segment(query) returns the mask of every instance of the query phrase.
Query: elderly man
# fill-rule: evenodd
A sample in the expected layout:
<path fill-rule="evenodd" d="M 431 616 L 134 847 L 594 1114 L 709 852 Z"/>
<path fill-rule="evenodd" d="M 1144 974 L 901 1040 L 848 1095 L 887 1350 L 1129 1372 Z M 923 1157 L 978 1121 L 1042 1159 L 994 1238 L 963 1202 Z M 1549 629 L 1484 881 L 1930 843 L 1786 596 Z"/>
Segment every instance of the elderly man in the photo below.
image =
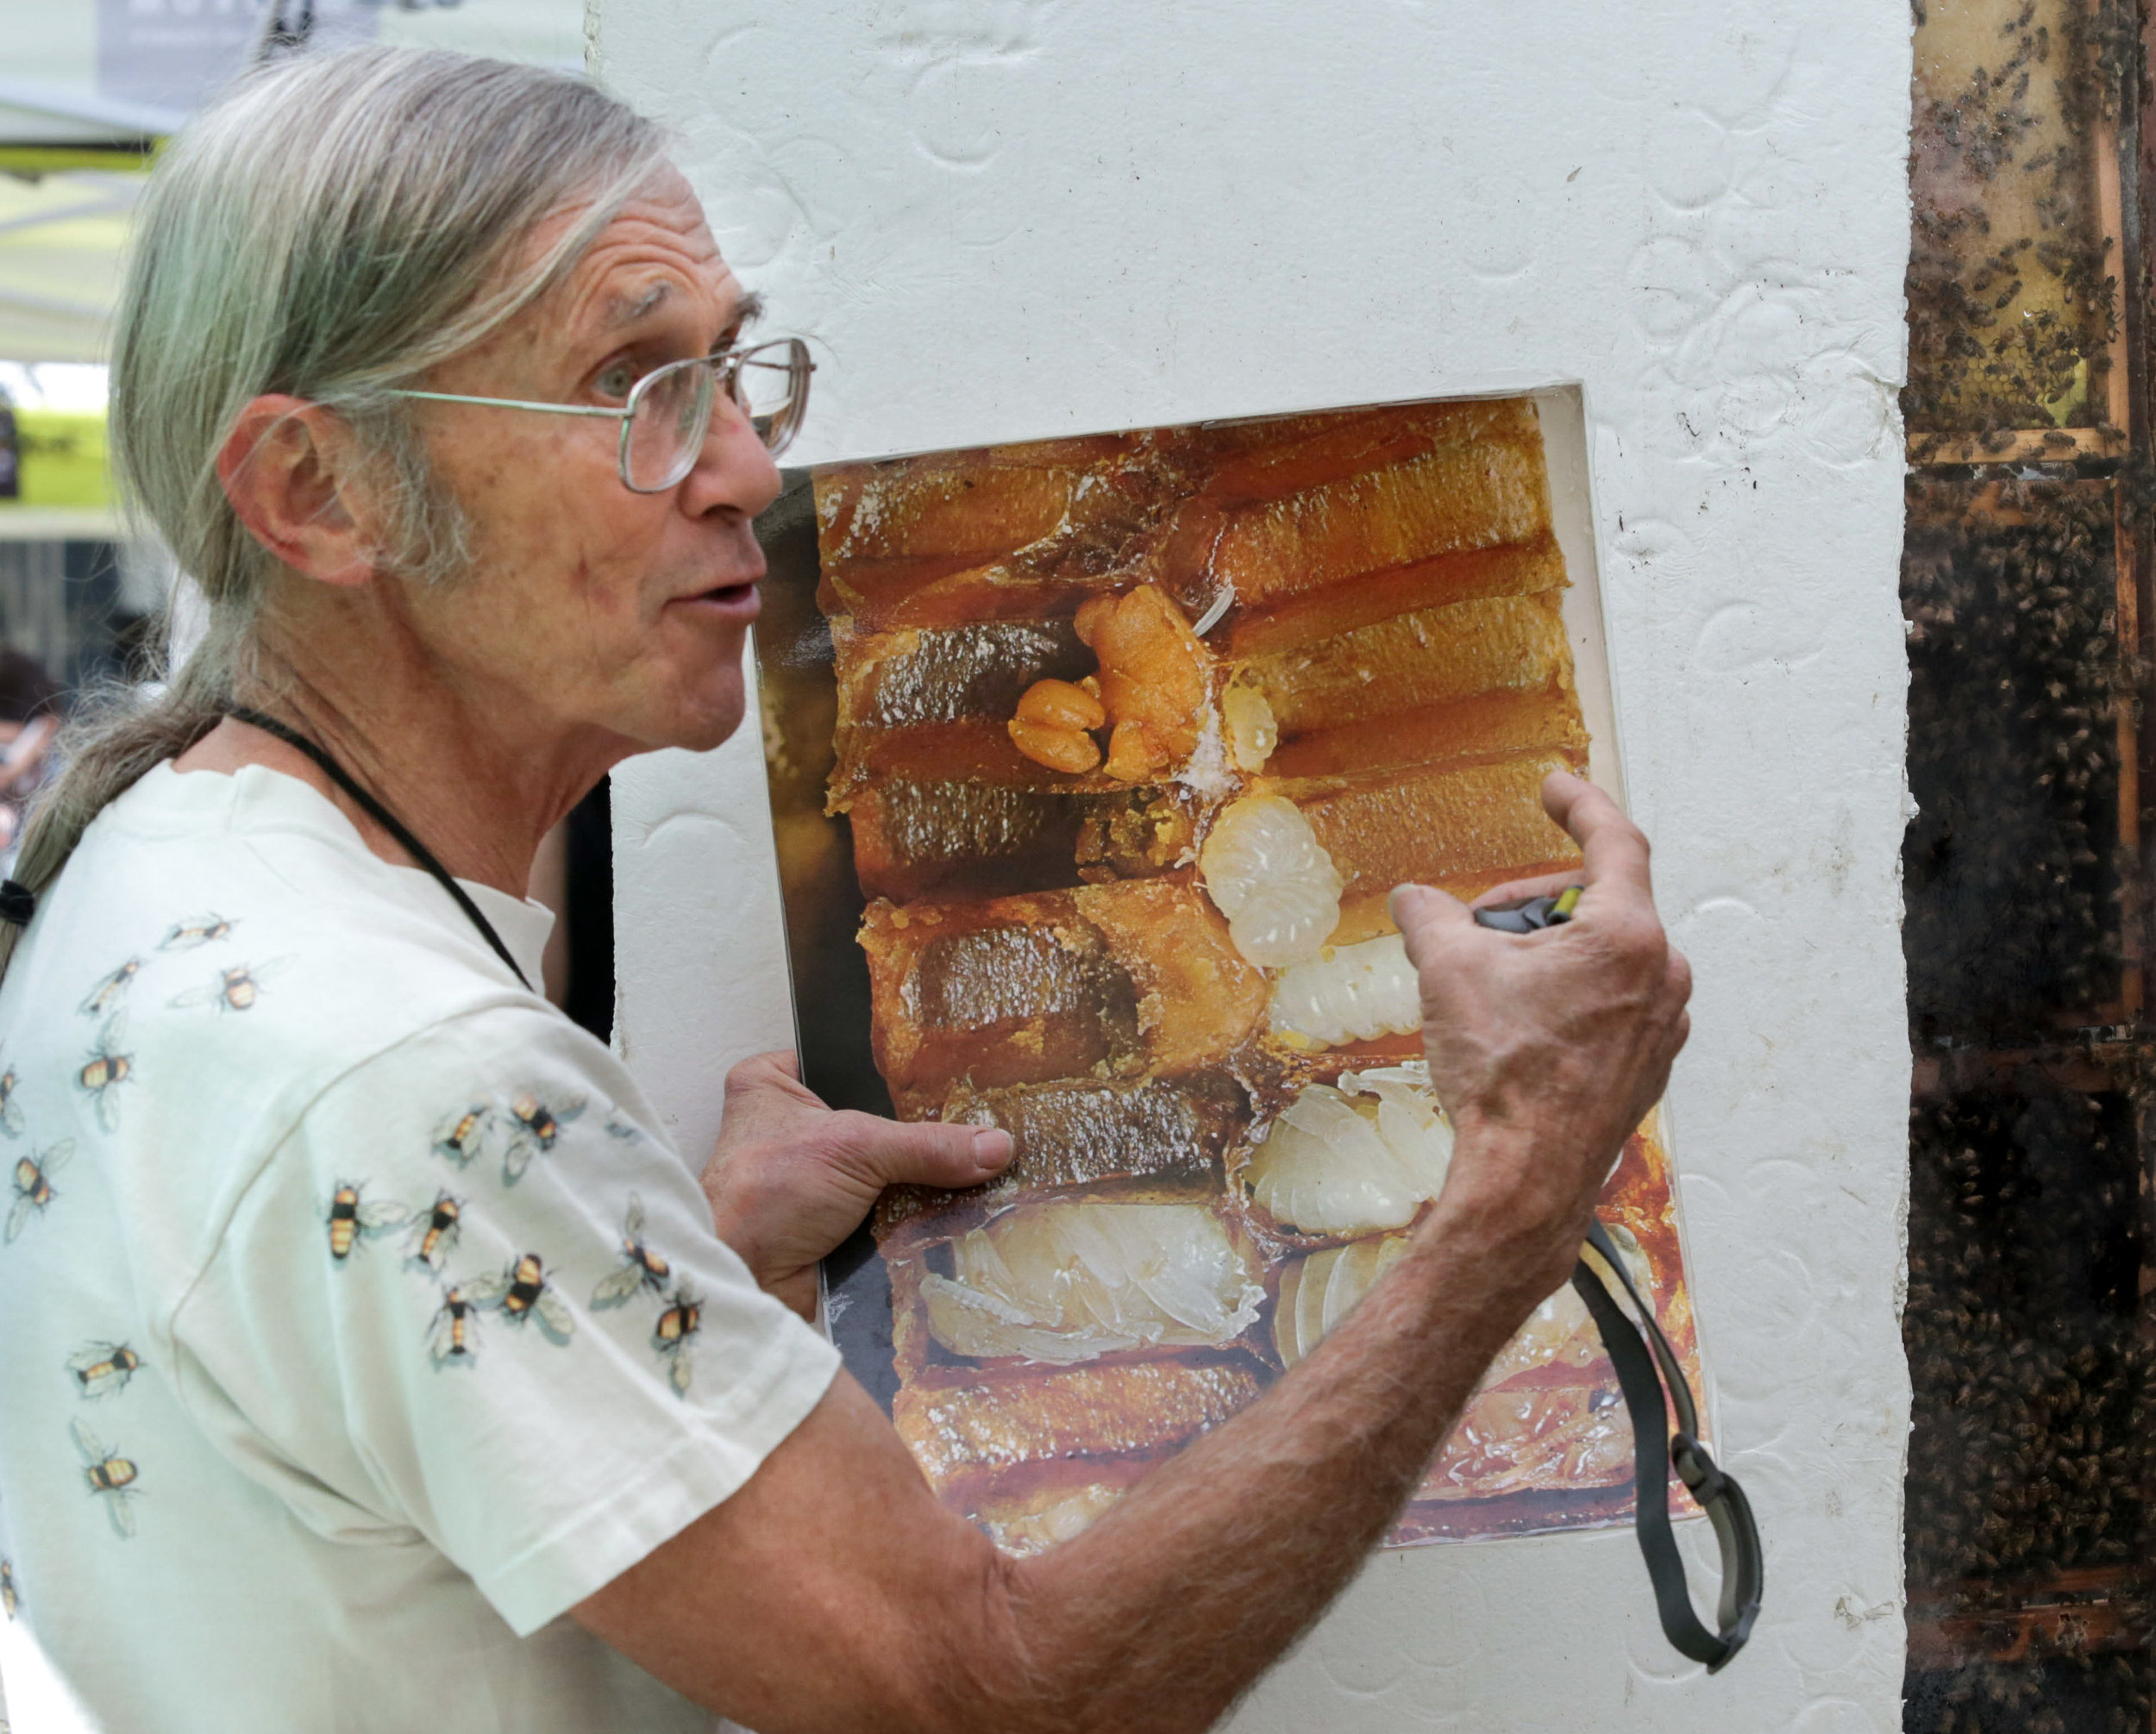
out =
<path fill-rule="evenodd" d="M 699 1189 L 622 1065 L 531 992 L 545 920 L 523 897 L 538 839 L 611 764 L 641 750 L 717 746 L 743 717 L 743 648 L 762 566 L 751 530 L 807 384 L 794 347 L 743 347 L 752 310 L 649 125 L 574 79 L 452 58 L 373 51 L 283 68 L 233 93 L 172 149 L 148 200 L 118 338 L 115 441 L 129 487 L 210 603 L 210 633 L 154 699 L 89 726 L 0 905 L 21 930 L 0 994 L 0 1123 L 15 1180 L 0 1260 L 0 1551 L 7 1592 L 0 1662 L 21 1729 L 661 1731 L 734 1718 L 761 1730 L 1198 1730 L 1216 1718 L 1357 1570 L 1499 1345 L 1569 1272 L 1597 1186 L 1684 1041 L 1687 974 L 1653 916 L 1644 841 L 1596 792 L 1557 777 L 1545 798 L 1585 848 L 1587 892 L 1570 929 L 1526 937 L 1487 932 L 1443 893 L 1407 886 L 1394 905 L 1421 976 L 1432 1076 L 1458 1131 L 1449 1181 L 1388 1280 L 1263 1400 L 1161 1468 L 1085 1535 L 1041 1557 L 1012 1561 L 934 1499 L 886 1419 L 808 1324 L 816 1264 L 890 1180 L 970 1184 L 1008 1160 L 1003 1134 L 828 1113 L 771 1057 L 730 1079 L 726 1131 Z"/>

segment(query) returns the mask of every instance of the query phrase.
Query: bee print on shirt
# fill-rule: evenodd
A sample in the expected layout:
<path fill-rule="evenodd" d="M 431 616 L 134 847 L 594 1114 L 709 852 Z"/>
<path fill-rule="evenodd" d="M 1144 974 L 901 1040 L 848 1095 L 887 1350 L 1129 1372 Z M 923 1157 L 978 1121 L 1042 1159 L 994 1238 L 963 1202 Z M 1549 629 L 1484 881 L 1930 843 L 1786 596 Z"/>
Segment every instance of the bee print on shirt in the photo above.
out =
<path fill-rule="evenodd" d="M 56 1195 L 49 1178 L 69 1161 L 73 1150 L 73 1141 L 66 1139 L 43 1151 L 16 1159 L 10 1179 L 15 1196 L 7 1220 L 3 1240 L 13 1243 L 34 1214 L 41 1215 Z"/>
<path fill-rule="evenodd" d="M 160 942 L 159 948 L 165 951 L 191 950 L 229 936 L 236 923 L 213 913 L 174 923 Z"/>
<path fill-rule="evenodd" d="M 622 1261 L 617 1268 L 596 1285 L 591 1304 L 596 1309 L 622 1305 L 642 1289 L 656 1294 L 662 1293 L 671 1268 L 667 1260 L 645 1245 L 642 1236 L 644 1213 L 639 1195 L 631 1192 L 621 1231 Z"/>
<path fill-rule="evenodd" d="M 667 1368 L 668 1380 L 678 1394 L 686 1396 L 693 1379 L 692 1354 L 693 1341 L 700 1328 L 700 1300 L 685 1286 L 677 1286 L 653 1328 L 652 1345 Z"/>
<path fill-rule="evenodd" d="M 437 1368 L 446 1366 L 469 1366 L 475 1361 L 477 1329 L 476 1304 L 461 1287 L 451 1286 L 444 1287 L 442 1299 L 429 1328 L 429 1352 Z"/>
<path fill-rule="evenodd" d="M 217 979 L 206 985 L 183 991 L 169 1002 L 175 1008 L 210 1005 L 220 1011 L 243 1011 L 252 1009 L 259 999 L 261 982 L 279 972 L 291 959 L 279 956 L 260 965 L 241 964 L 218 971 Z"/>
<path fill-rule="evenodd" d="M 461 1236 L 462 1202 L 445 1190 L 439 1191 L 432 1205 L 412 1215 L 407 1262 L 422 1266 L 438 1276 Z"/>
<path fill-rule="evenodd" d="M 128 1344 L 99 1341 L 90 1343 L 68 1359 L 66 1365 L 76 1382 L 78 1395 L 92 1399 L 121 1393 L 143 1364 L 141 1357 Z"/>
<path fill-rule="evenodd" d="M 496 1111 L 489 1103 L 475 1102 L 448 1116 L 436 1129 L 431 1140 L 431 1150 L 463 1167 L 491 1146 L 495 1130 Z"/>
<path fill-rule="evenodd" d="M 624 1115 L 618 1108 L 611 1109 L 604 1124 L 604 1130 L 610 1137 L 626 1142 L 632 1142 L 641 1138 L 643 1135 L 641 1128 Z"/>
<path fill-rule="evenodd" d="M 412 1212 L 404 1205 L 388 1200 L 367 1201 L 361 1198 L 362 1183 L 342 1182 L 335 1188 L 326 1218 L 331 1256 L 342 1264 L 359 1243 L 410 1221 Z"/>
<path fill-rule="evenodd" d="M 559 1136 L 562 1125 L 577 1118 L 586 1105 L 583 1096 L 572 1097 L 550 1105 L 529 1091 L 516 1095 L 506 1108 L 510 1130 L 504 1149 L 505 1179 L 512 1183 L 523 1174 L 534 1156 L 551 1150 Z"/>
<path fill-rule="evenodd" d="M 142 967 L 142 960 L 138 956 L 130 956 L 99 980 L 78 1007 L 81 1014 L 92 1017 L 102 1016 L 116 1007 Z"/>
<path fill-rule="evenodd" d="M 554 1288 L 538 1255 L 527 1252 L 500 1273 L 477 1279 L 466 1285 L 466 1292 L 474 1305 L 491 1310 L 498 1310 L 508 1322 L 522 1326 L 536 1318 L 542 1332 L 556 1343 L 566 1343 L 574 1331 L 575 1321 L 573 1313 Z"/>
<path fill-rule="evenodd" d="M 119 1101 L 115 1092 L 120 1085 L 132 1080 L 133 1055 L 119 1051 L 125 1039 L 123 1017 L 116 1013 L 105 1025 L 92 1052 L 76 1074 L 76 1085 L 93 1098 L 98 1122 L 108 1133 L 117 1131 L 119 1122 Z"/>
<path fill-rule="evenodd" d="M 13 1622 L 17 1617 L 20 1601 L 20 1596 L 11 1561 L 0 1557 L 0 1612 L 3 1612 L 7 1619 Z"/>
<path fill-rule="evenodd" d="M 85 1467 L 85 1479 L 93 1495 L 103 1500 L 108 1516 L 116 1532 L 124 1538 L 136 1533 L 132 1501 L 140 1495 L 137 1464 L 103 1444 L 79 1418 L 72 1424 L 72 1430 Z"/>
<path fill-rule="evenodd" d="M 23 1129 L 24 1118 L 21 1105 L 14 1099 L 19 1081 L 16 1069 L 10 1064 L 0 1069 L 0 1131 L 9 1136 L 19 1136 Z"/>

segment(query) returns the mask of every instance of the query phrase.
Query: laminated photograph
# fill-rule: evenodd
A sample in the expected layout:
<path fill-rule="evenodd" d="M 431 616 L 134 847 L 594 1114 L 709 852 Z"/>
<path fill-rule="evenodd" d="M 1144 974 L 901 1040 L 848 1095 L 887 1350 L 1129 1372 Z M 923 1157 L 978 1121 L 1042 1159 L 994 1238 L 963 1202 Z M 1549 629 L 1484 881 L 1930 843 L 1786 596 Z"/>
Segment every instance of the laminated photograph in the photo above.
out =
<path fill-rule="evenodd" d="M 960 1194 L 894 1190 L 827 1272 L 830 1318 L 852 1372 L 881 1400 L 937 1493 L 1013 1552 L 1032 1552 L 1080 1532 L 1152 1466 L 1258 1398 L 1379 1282 L 1445 1182 L 1453 1134 L 1424 1068 L 1415 979 L 1386 904 L 1395 885 L 1419 880 L 1464 897 L 1579 860 L 1537 797 L 1545 773 L 1574 769 L 1622 796 L 1597 600 L 1578 394 L 1354 408 L 829 466 L 797 478 L 761 528 L 771 563 L 756 639 L 768 759 L 805 1079 L 834 1105 L 1006 1129 L 1017 1155 L 993 1184 Z M 1569 1286 L 1542 1305 L 1491 1366 L 1392 1537 L 1405 1544 L 1624 1522 L 1633 1512 L 1633 1436 L 1601 1339 Z M 1631 1139 L 1601 1199 L 1601 1217 L 1698 1387 L 1701 1376 L 1669 1161 L 1653 1120 Z"/>

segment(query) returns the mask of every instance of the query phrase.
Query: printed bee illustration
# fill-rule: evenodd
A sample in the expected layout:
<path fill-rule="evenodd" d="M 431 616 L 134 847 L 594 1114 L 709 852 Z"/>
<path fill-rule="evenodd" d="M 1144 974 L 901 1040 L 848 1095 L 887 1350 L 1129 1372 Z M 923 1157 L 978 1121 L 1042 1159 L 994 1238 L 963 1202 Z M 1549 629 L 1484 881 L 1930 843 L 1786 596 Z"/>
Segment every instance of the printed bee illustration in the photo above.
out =
<path fill-rule="evenodd" d="M 413 1214 L 409 1260 L 439 1274 L 461 1236 L 462 1201 L 442 1190 L 429 1209 Z"/>
<path fill-rule="evenodd" d="M 73 1437 L 85 1464 L 86 1479 L 93 1494 L 105 1499 L 108 1516 L 116 1531 L 123 1537 L 135 1534 L 135 1522 L 131 1501 L 139 1495 L 137 1465 L 102 1444 L 79 1418 L 72 1424 Z"/>
<path fill-rule="evenodd" d="M 78 1008 L 83 1015 L 95 1017 L 103 1015 L 116 1005 L 142 967 L 140 956 L 130 956 L 100 980 Z"/>
<path fill-rule="evenodd" d="M 467 1286 L 473 1303 L 485 1308 L 499 1310 L 509 1321 L 521 1325 L 536 1316 L 543 1332 L 557 1342 L 566 1342 L 574 1331 L 574 1316 L 552 1287 L 538 1254 L 526 1253 L 499 1274 L 478 1279 Z"/>
<path fill-rule="evenodd" d="M 437 1367 L 450 1364 L 467 1365 L 474 1360 L 476 1343 L 476 1305 L 460 1287 L 449 1286 L 443 1291 L 443 1299 L 429 1327 L 429 1345 L 430 1355 Z"/>
<path fill-rule="evenodd" d="M 655 1293 L 662 1293 L 671 1268 L 666 1258 L 650 1249 L 642 1239 L 644 1214 L 640 1198 L 632 1191 L 622 1230 L 623 1262 L 617 1269 L 596 1285 L 591 1304 L 597 1309 L 623 1305 L 639 1291 L 647 1287 Z"/>
<path fill-rule="evenodd" d="M 496 1111 L 488 1103 L 475 1103 L 446 1118 L 436 1130 L 431 1145 L 433 1152 L 463 1166 L 467 1165 L 487 1147 L 495 1125 Z"/>
<path fill-rule="evenodd" d="M 10 1065 L 0 1070 L 0 1131 L 10 1136 L 19 1136 L 23 1129 L 24 1120 L 22 1107 L 14 1099 L 19 1080 L 15 1067 Z"/>
<path fill-rule="evenodd" d="M 220 970 L 218 979 L 205 986 L 188 989 L 173 997 L 170 1003 L 173 1007 L 210 1005 L 220 1011 L 244 1011 L 252 1008 L 260 998 L 260 983 L 280 971 L 291 960 L 287 955 L 252 966 L 244 963 Z"/>
<path fill-rule="evenodd" d="M 159 949 L 167 951 L 194 949 L 228 936 L 236 923 L 213 913 L 175 924 L 160 942 Z"/>
<path fill-rule="evenodd" d="M 652 1345 L 667 1365 L 669 1381 L 678 1393 L 686 1395 L 693 1375 L 691 1353 L 693 1339 L 700 1328 L 700 1299 L 683 1286 L 677 1286 L 653 1329 Z"/>
<path fill-rule="evenodd" d="M 49 1178 L 72 1156 L 73 1141 L 65 1140 L 40 1153 L 18 1158 L 14 1166 L 12 1179 L 15 1199 L 8 1218 L 4 1236 L 6 1242 L 13 1243 L 34 1212 L 41 1214 L 56 1195 Z"/>
<path fill-rule="evenodd" d="M 506 1113 L 514 1124 L 504 1150 L 505 1177 L 511 1182 L 522 1175 L 534 1156 L 551 1149 L 559 1137 L 562 1124 L 574 1120 L 586 1107 L 586 1098 L 573 1097 L 551 1108 L 530 1092 L 521 1092 L 511 1101 Z"/>
<path fill-rule="evenodd" d="M 3 1611 L 7 1620 L 13 1621 L 17 1616 L 20 1598 L 11 1561 L 0 1557 L 0 1611 Z"/>
<path fill-rule="evenodd" d="M 412 1213 L 407 1206 L 390 1200 L 366 1201 L 360 1198 L 361 1183 L 339 1183 L 333 1194 L 326 1218 L 332 1257 L 341 1261 L 346 1259 L 362 1236 L 369 1238 L 410 1221 Z"/>
<path fill-rule="evenodd" d="M 143 1365 L 141 1356 L 126 1343 L 92 1342 L 68 1359 L 66 1365 L 77 1380 L 79 1396 L 92 1399 L 120 1393 Z"/>
<path fill-rule="evenodd" d="M 632 1141 L 641 1138 L 643 1135 L 642 1129 L 625 1117 L 617 1108 L 611 1110 L 604 1124 L 604 1129 L 608 1136 L 624 1141 Z"/>
<path fill-rule="evenodd" d="M 76 1085 L 93 1098 L 100 1125 L 109 1133 L 118 1130 L 119 1105 L 114 1091 L 132 1077 L 132 1055 L 118 1051 L 124 1038 L 123 1017 L 116 1013 L 105 1025 L 91 1055 L 77 1074 Z"/>

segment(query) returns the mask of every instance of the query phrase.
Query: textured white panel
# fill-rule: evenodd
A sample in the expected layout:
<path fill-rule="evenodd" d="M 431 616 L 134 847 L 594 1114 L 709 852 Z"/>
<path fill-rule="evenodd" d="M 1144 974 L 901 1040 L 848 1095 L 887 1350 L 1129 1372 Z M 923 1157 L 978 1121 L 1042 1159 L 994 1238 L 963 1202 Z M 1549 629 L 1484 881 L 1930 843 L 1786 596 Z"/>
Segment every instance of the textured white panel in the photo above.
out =
<path fill-rule="evenodd" d="M 1378 400 L 1580 384 L 1611 667 L 1630 808 L 1655 837 L 1661 907 L 1698 969 L 1694 1039 L 1672 1088 L 1670 1120 L 1721 1431 L 1769 1540 L 1767 1611 L 1749 1652 L 1711 1681 L 1663 1644 L 1631 1537 L 1613 1532 L 1385 1555 L 1234 1718 L 1238 1731 L 1426 1728 L 1886 1734 L 1900 1726 L 1900 1479 L 1908 1395 L 1897 1329 L 1908 1083 L 1898 934 L 1904 668 L 1898 610 L 1908 20 L 1875 0 L 1499 6 L 1038 0 L 594 0 L 600 75 L 673 126 L 729 256 L 818 353 L 805 461 Z M 785 1039 L 787 1000 L 755 742 L 744 738 L 707 760 L 624 767 L 617 784 L 623 1020 L 629 1055 L 693 1149 L 710 1136 L 724 1061 Z"/>

